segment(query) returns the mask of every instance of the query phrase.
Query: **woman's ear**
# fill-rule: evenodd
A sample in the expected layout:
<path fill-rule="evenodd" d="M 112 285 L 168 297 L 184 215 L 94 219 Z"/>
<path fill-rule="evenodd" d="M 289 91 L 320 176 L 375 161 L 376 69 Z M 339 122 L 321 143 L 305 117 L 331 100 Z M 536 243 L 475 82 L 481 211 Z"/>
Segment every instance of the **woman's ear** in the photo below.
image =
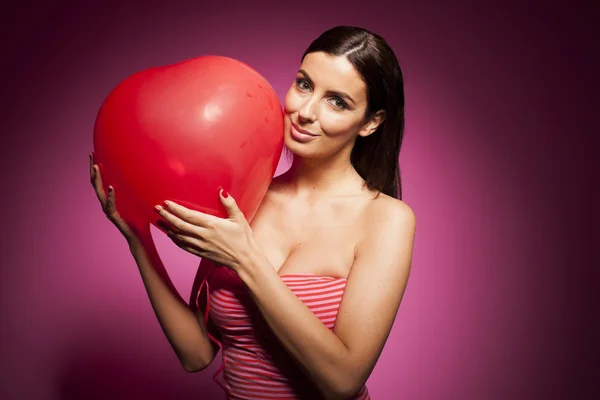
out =
<path fill-rule="evenodd" d="M 366 137 L 374 133 L 384 120 L 386 115 L 384 110 L 379 110 L 368 120 L 358 134 L 362 137 Z"/>

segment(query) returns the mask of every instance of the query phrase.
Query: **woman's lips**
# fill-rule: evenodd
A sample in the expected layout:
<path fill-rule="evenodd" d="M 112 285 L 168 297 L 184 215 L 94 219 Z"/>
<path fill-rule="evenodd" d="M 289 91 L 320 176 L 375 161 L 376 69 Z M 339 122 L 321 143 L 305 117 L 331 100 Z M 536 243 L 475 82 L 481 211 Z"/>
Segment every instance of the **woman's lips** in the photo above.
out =
<path fill-rule="evenodd" d="M 316 138 L 319 135 L 308 134 L 310 133 L 304 133 L 307 131 L 300 131 L 300 128 L 299 128 L 293 123 L 290 124 L 290 129 L 292 137 L 296 140 L 303 143 L 307 142 Z"/>

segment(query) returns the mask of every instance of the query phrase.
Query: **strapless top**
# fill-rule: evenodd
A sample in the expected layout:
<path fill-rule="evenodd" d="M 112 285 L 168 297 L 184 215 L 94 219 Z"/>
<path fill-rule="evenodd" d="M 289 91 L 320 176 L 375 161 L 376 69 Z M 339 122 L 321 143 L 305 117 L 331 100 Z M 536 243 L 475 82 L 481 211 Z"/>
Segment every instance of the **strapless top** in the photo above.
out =
<path fill-rule="evenodd" d="M 244 284 L 235 272 L 225 267 L 216 267 L 209 272 L 200 285 L 196 299 L 197 305 L 201 310 L 199 302 L 204 286 L 206 286 L 206 306 L 204 311 L 205 323 L 209 327 L 209 318 L 216 328 L 221 340 L 209 333 L 209 338 L 219 346 L 222 351 L 222 364 L 212 378 L 224 389 L 228 399 L 321 399 L 322 395 L 283 346 L 267 324 Z M 295 295 L 332 331 L 346 284 L 346 279 L 303 273 L 280 275 L 282 280 Z M 352 400 L 371 400 L 367 387 L 364 385 Z M 222 382 L 217 378 L 222 372 Z"/>

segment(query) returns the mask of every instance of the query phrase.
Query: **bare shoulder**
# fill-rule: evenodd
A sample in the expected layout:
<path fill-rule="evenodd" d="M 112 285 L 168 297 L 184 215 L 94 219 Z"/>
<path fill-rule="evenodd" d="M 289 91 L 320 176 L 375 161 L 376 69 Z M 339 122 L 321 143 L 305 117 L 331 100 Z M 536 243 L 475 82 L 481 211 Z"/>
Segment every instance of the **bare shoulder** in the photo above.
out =
<path fill-rule="evenodd" d="M 362 225 L 362 234 L 355 246 L 355 261 L 351 269 L 350 275 L 361 276 L 360 280 L 376 282 L 380 279 L 390 279 L 402 282 L 406 279 L 410 270 L 416 229 L 416 217 L 411 207 L 403 201 L 381 193 L 378 197 L 372 200 L 364 213 Z"/>
<path fill-rule="evenodd" d="M 401 200 L 392 197 L 383 193 L 380 193 L 379 197 L 372 202 L 372 206 L 374 210 L 381 212 L 389 212 L 402 215 L 409 217 L 414 217 L 414 212 L 408 204 Z"/>
<path fill-rule="evenodd" d="M 380 192 L 379 196 L 371 201 L 365 211 L 364 218 L 364 222 L 367 229 L 365 231 L 370 234 L 366 236 L 371 236 L 379 234 L 392 235 L 397 237 L 402 236 L 409 236 L 413 235 L 416 228 L 416 215 L 410 206 L 405 202 Z"/>

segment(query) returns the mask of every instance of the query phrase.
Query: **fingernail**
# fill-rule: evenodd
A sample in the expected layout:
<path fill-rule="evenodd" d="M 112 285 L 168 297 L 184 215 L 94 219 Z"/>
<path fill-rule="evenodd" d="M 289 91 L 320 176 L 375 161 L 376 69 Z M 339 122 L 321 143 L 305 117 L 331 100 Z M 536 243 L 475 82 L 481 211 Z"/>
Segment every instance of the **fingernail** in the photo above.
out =
<path fill-rule="evenodd" d="M 113 192 L 114 188 L 111 186 L 109 186 L 108 190 L 109 192 Z"/>
<path fill-rule="evenodd" d="M 156 205 L 154 208 L 154 209 L 157 213 L 161 211 L 162 209 L 163 208 L 159 205 Z"/>
<path fill-rule="evenodd" d="M 222 192 L 222 196 L 225 198 L 228 198 L 229 197 L 229 193 L 228 195 L 227 191 L 223 190 Z"/>

